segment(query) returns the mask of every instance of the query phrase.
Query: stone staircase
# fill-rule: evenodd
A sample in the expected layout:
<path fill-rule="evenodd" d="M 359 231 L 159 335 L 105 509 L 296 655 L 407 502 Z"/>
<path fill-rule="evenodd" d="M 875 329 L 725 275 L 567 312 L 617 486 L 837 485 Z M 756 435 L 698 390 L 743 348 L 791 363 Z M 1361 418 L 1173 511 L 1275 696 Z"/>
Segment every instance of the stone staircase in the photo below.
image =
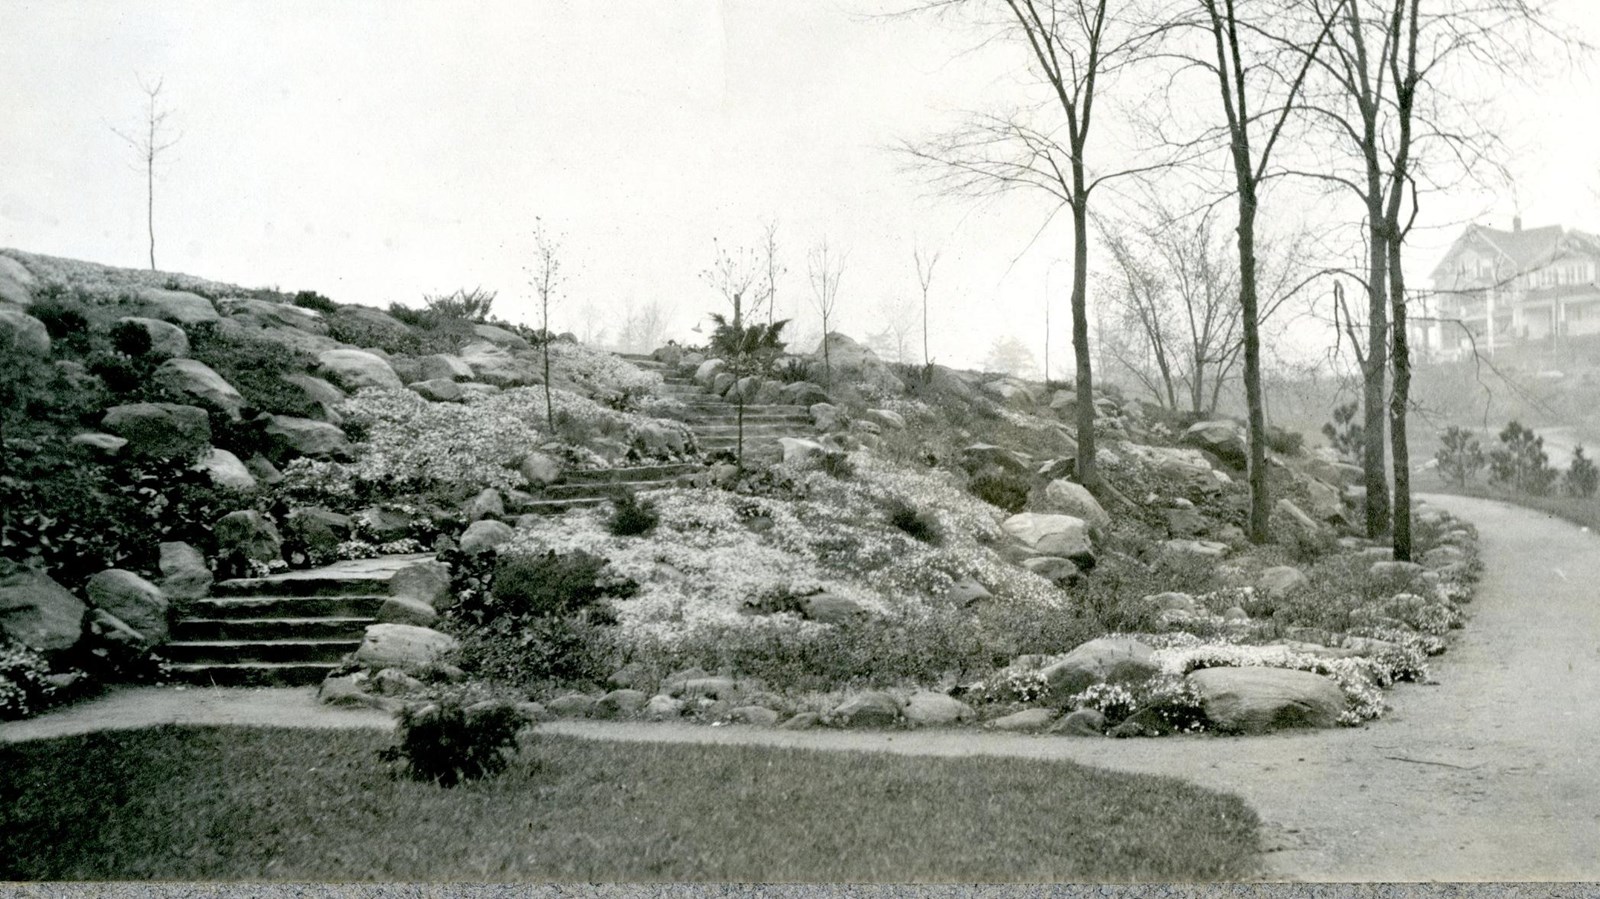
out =
<path fill-rule="evenodd" d="M 695 432 L 699 446 L 706 453 L 735 452 L 738 444 L 739 409 L 737 404 L 709 392 L 689 378 L 680 376 L 669 366 L 642 355 L 622 354 L 621 358 L 646 371 L 653 371 L 662 376 L 666 393 L 689 407 L 685 421 Z M 816 438 L 808 407 L 798 405 L 769 404 L 746 404 L 744 408 L 744 444 L 746 452 L 771 444 L 783 437 Z"/>
<path fill-rule="evenodd" d="M 262 578 L 234 579 L 215 584 L 211 597 L 195 601 L 173 630 L 173 641 L 162 647 L 176 681 L 205 686 L 295 686 L 319 683 L 360 645 L 365 630 L 388 595 L 388 582 L 400 568 L 433 555 L 420 554 L 345 561 L 317 569 L 287 572 Z"/>

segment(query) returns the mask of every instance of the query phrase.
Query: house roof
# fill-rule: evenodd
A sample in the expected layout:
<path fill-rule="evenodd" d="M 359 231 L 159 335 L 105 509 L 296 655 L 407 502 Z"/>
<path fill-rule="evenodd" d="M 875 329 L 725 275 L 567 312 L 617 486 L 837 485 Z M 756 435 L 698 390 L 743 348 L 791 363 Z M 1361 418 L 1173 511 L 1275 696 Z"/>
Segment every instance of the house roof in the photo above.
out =
<path fill-rule="evenodd" d="M 1475 244 L 1493 251 L 1503 260 L 1510 272 L 1519 274 L 1539 269 L 1564 251 L 1576 251 L 1587 255 L 1600 256 L 1600 238 L 1575 230 L 1568 230 L 1559 225 L 1508 231 L 1475 224 L 1468 226 L 1432 272 L 1431 277 L 1436 282 L 1454 276 L 1454 260 L 1463 250 Z"/>

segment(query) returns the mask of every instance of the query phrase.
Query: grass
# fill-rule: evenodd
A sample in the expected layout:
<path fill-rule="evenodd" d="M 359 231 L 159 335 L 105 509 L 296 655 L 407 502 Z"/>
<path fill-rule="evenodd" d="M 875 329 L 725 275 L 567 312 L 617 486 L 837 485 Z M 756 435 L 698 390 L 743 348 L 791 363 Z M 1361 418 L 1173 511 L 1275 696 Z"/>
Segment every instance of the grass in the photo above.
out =
<path fill-rule="evenodd" d="M 1257 842 L 1257 817 L 1241 800 L 1160 777 L 1103 772 L 1069 763 L 979 757 L 956 759 L 744 747 L 591 742 L 547 735 L 527 746 L 500 777 L 451 789 L 395 777 L 374 756 L 393 739 L 382 733 L 172 726 L 0 746 L 0 880 L 227 880 L 926 881 L 1208 881 L 1248 875 Z"/>
<path fill-rule="evenodd" d="M 1470 482 L 1464 486 L 1446 482 L 1436 477 L 1431 484 L 1413 487 L 1418 492 L 1430 492 L 1501 501 L 1553 515 L 1578 525 L 1600 531 L 1600 497 L 1583 497 L 1554 493 L 1543 496 L 1536 496 L 1487 485 L 1480 482 Z"/>

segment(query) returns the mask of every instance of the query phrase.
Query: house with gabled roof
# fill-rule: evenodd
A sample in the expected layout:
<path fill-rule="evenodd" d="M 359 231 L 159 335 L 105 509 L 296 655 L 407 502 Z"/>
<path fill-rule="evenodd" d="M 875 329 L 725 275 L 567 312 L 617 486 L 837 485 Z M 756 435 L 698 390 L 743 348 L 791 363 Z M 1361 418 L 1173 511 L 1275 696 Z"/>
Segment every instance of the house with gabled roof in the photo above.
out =
<path fill-rule="evenodd" d="M 1464 358 L 1475 350 L 1487 354 L 1514 347 L 1532 350 L 1561 348 L 1566 341 L 1600 334 L 1600 237 L 1557 225 L 1524 229 L 1518 216 L 1509 231 L 1475 224 L 1467 227 L 1431 273 L 1433 292 L 1422 305 L 1434 321 L 1417 320 L 1412 336 L 1413 344 L 1426 355 L 1438 359 Z"/>

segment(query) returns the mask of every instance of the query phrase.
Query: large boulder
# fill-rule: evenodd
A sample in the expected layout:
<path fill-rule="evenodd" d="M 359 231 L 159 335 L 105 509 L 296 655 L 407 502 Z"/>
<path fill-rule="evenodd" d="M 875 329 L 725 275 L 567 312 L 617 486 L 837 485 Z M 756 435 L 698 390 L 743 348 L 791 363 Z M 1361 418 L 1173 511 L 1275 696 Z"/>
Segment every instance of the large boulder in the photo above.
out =
<path fill-rule="evenodd" d="M 146 288 L 138 293 L 138 307 L 146 316 L 186 326 L 219 321 L 221 317 L 210 300 L 191 292 L 153 288 Z"/>
<path fill-rule="evenodd" d="M 1150 646 L 1133 639 L 1102 637 L 1081 644 L 1059 660 L 1045 667 L 1041 672 L 1050 688 L 1051 695 L 1063 700 L 1097 683 L 1141 683 L 1157 673 L 1159 669 Z"/>
<path fill-rule="evenodd" d="M 390 364 L 376 354 L 358 349 L 335 349 L 324 351 L 318 355 L 318 373 L 342 389 L 352 391 L 367 387 L 396 388 L 403 386 Z"/>
<path fill-rule="evenodd" d="M 801 612 L 804 618 L 826 624 L 845 625 L 862 621 L 869 617 L 869 611 L 855 600 L 825 592 L 803 598 L 800 602 Z"/>
<path fill-rule="evenodd" d="M 227 514 L 217 521 L 213 529 L 219 555 L 225 558 L 250 560 L 269 563 L 281 559 L 282 541 L 278 530 L 271 520 L 255 510 L 241 510 Z"/>
<path fill-rule="evenodd" d="M 1110 525 L 1112 519 L 1091 493 L 1082 485 L 1066 479 L 1055 479 L 1046 485 L 1039 503 L 1039 511 L 1065 514 L 1082 519 L 1093 527 L 1103 529 Z"/>
<path fill-rule="evenodd" d="M 462 552 L 471 555 L 482 553 L 496 548 L 510 540 L 514 533 L 512 528 L 503 522 L 491 519 L 485 519 L 471 523 L 460 539 L 459 547 Z"/>
<path fill-rule="evenodd" d="M 203 555 L 190 544 L 182 542 L 162 542 L 159 547 L 159 568 L 162 576 L 160 586 L 163 592 L 170 600 L 192 600 L 202 598 L 209 594 L 214 578 Z"/>
<path fill-rule="evenodd" d="M 300 507 L 292 510 L 285 519 L 283 529 L 286 540 L 300 551 L 316 559 L 332 558 L 336 552 L 338 545 L 349 538 L 351 530 L 351 517 L 320 507 Z"/>
<path fill-rule="evenodd" d="M 538 451 L 528 452 L 518 464 L 517 469 L 528 485 L 538 488 L 550 485 L 561 480 L 563 473 L 562 465 L 554 458 Z"/>
<path fill-rule="evenodd" d="M 827 717 L 828 723 L 841 727 L 891 727 L 900 719 L 900 705 L 890 694 L 874 691 L 853 695 L 835 707 Z"/>
<path fill-rule="evenodd" d="M 441 609 L 449 604 L 453 598 L 450 588 L 451 582 L 449 565 L 433 560 L 422 560 L 401 568 L 390 578 L 388 586 L 390 595 L 394 597 L 402 597 L 425 603 L 432 608 Z"/>
<path fill-rule="evenodd" d="M 342 418 L 335 408 L 347 397 L 344 392 L 325 379 L 310 375 L 297 373 L 285 376 L 282 381 L 299 391 L 305 403 L 313 409 L 307 416 L 338 425 Z"/>
<path fill-rule="evenodd" d="M 887 393 L 898 393 L 904 390 L 904 384 L 872 350 L 843 334 L 836 332 L 829 332 L 811 355 L 818 364 L 827 364 L 837 373 L 842 373 L 870 388 Z"/>
<path fill-rule="evenodd" d="M 1056 721 L 1058 713 L 1051 709 L 1039 708 L 1032 708 L 1019 711 L 987 721 L 984 726 L 990 729 L 1011 732 L 1025 733 L 1042 731 Z"/>
<path fill-rule="evenodd" d="M 1249 667 L 1245 668 L 1210 668 L 1193 672 L 1187 678 L 1201 693 L 1206 716 L 1219 731 L 1257 734 L 1283 728 L 1308 727 L 1333 727 L 1346 707 L 1344 694 L 1336 682 L 1324 676 L 1304 671 L 1276 668 Z"/>
<path fill-rule="evenodd" d="M 40 571 L 25 570 L 0 578 L 0 633 L 38 652 L 56 652 L 73 648 L 82 636 L 85 614 L 89 609 L 78 597 Z"/>
<path fill-rule="evenodd" d="M 380 623 L 367 626 L 363 640 L 355 654 L 355 662 L 373 670 L 396 668 L 407 674 L 418 675 L 435 666 L 445 654 L 458 648 L 459 642 L 449 635 L 421 626 L 391 623 Z"/>
<path fill-rule="evenodd" d="M 983 443 L 968 445 L 960 451 L 960 465 L 970 474 L 978 474 L 986 471 L 1001 470 L 1024 476 L 1029 475 L 1032 468 L 1032 460 L 1023 454 L 995 445 Z"/>
<path fill-rule="evenodd" d="M 215 486 L 238 490 L 254 490 L 258 485 L 257 480 L 244 463 L 234 454 L 226 450 L 211 447 L 200 459 L 194 467 L 196 471 L 205 472 Z"/>
<path fill-rule="evenodd" d="M 9 354 L 14 352 L 42 356 L 49 355 L 51 342 L 47 329 L 42 321 L 14 307 L 0 305 L 0 350 Z"/>
<path fill-rule="evenodd" d="M 8 256 L 0 255 L 0 303 L 8 303 L 23 307 L 29 306 L 32 301 L 31 291 L 36 284 L 36 279 L 21 262 Z"/>
<path fill-rule="evenodd" d="M 461 401 L 466 394 L 457 382 L 445 379 L 429 379 L 431 380 L 414 381 L 409 384 L 409 388 L 431 402 L 444 403 Z"/>
<path fill-rule="evenodd" d="M 423 357 L 420 361 L 421 380 L 469 381 L 474 377 L 473 370 L 461 357 L 447 354 L 436 354 Z"/>
<path fill-rule="evenodd" d="M 713 358 L 705 360 L 697 366 L 692 378 L 695 383 L 705 388 L 710 388 L 718 375 L 723 373 L 727 366 L 725 360 Z"/>
<path fill-rule="evenodd" d="M 946 694 L 932 691 L 920 691 L 910 696 L 902 711 L 907 723 L 916 726 L 940 726 L 966 722 L 975 719 L 975 712 L 971 706 Z"/>
<path fill-rule="evenodd" d="M 186 332 L 179 326 L 157 319 L 133 316 L 120 318 L 119 323 L 132 325 L 144 331 L 150 340 L 150 354 L 158 358 L 167 359 L 186 357 L 190 351 L 190 345 Z"/>
<path fill-rule="evenodd" d="M 1267 596 L 1275 599 L 1280 598 L 1305 587 L 1309 583 L 1305 574 L 1294 566 L 1281 565 L 1267 568 L 1260 573 L 1256 585 L 1257 589 Z"/>
<path fill-rule="evenodd" d="M 1013 540 L 1025 547 L 1037 556 L 1053 556 L 1071 559 L 1082 568 L 1092 567 L 1095 558 L 1086 523 L 1083 519 L 1068 515 L 1026 512 L 1014 515 L 1002 522 L 1002 529 Z"/>
<path fill-rule="evenodd" d="M 463 347 L 460 352 L 460 358 L 471 370 L 475 380 L 499 387 L 507 387 L 543 384 L 543 374 L 533 361 L 520 357 L 507 350 L 486 341 L 478 341 Z"/>
<path fill-rule="evenodd" d="M 819 403 L 829 403 L 829 397 L 827 393 L 820 385 L 807 381 L 802 381 L 783 385 L 779 390 L 779 396 L 783 404 L 811 407 Z"/>
<path fill-rule="evenodd" d="M 1242 470 L 1248 466 L 1248 446 L 1243 428 L 1236 422 L 1225 419 L 1198 422 L 1187 429 L 1179 442 L 1208 452 L 1229 466 Z"/>
<path fill-rule="evenodd" d="M 168 633 L 167 613 L 168 602 L 161 589 L 133 572 L 119 569 L 109 569 L 92 576 L 85 587 L 91 605 L 110 614 L 142 635 L 146 645 L 164 642 Z"/>
<path fill-rule="evenodd" d="M 339 427 L 322 421 L 283 415 L 272 415 L 265 431 L 266 435 L 276 449 L 289 456 L 336 457 L 348 455 L 351 450 L 349 440 Z"/>
<path fill-rule="evenodd" d="M 137 403 L 110 407 L 102 419 L 101 426 L 106 430 L 128 441 L 126 451 L 131 454 L 150 457 L 165 458 L 196 454 L 211 441 L 211 429 L 206 411 L 198 406 L 164 403 Z"/>
<path fill-rule="evenodd" d="M 530 349 L 530 343 L 520 335 L 506 329 L 497 326 L 485 324 L 474 325 L 474 332 L 477 337 L 492 344 L 514 350 L 525 350 Z"/>
<path fill-rule="evenodd" d="M 827 454 L 826 448 L 816 441 L 801 438 L 783 437 L 777 440 L 782 452 L 782 462 L 787 463 L 794 463 L 803 462 L 813 458 L 819 458 Z"/>
<path fill-rule="evenodd" d="M 200 361 L 192 359 L 169 359 L 155 369 L 154 378 L 157 384 L 169 391 L 222 411 L 235 421 L 239 419 L 244 400 L 240 392 L 214 370 Z"/>

